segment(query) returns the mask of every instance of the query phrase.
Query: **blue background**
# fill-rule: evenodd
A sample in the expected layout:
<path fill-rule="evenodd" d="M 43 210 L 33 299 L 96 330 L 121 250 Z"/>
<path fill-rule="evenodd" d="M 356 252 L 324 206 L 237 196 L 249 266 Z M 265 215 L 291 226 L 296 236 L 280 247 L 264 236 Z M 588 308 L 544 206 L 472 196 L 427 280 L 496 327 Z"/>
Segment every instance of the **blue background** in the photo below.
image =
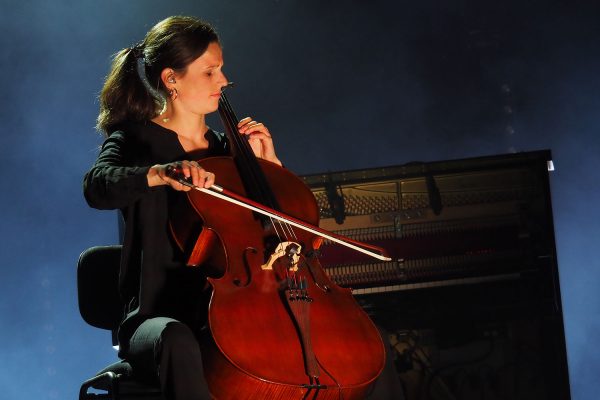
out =
<path fill-rule="evenodd" d="M 81 382 L 116 357 L 107 332 L 87 326 L 78 315 L 74 266 L 80 252 L 91 246 L 117 242 L 116 213 L 89 209 L 81 196 L 81 178 L 94 161 L 102 137 L 93 129 L 98 108 L 97 96 L 109 66 L 111 54 L 142 39 L 146 31 L 159 20 L 173 14 L 196 14 L 213 23 L 221 33 L 228 77 L 237 83 L 230 98 L 241 116 L 247 114 L 265 122 L 274 135 L 280 159 L 297 174 L 403 164 L 410 161 L 433 161 L 550 148 L 553 152 L 556 171 L 550 176 L 573 399 L 597 399 L 600 355 L 595 342 L 600 332 L 600 275 L 598 222 L 600 215 L 597 170 L 599 164 L 600 14 L 595 2 L 507 1 L 352 1 L 283 0 L 273 1 L 113 1 L 74 0 L 2 2 L 0 18 L 0 70 L 2 74 L 0 109 L 1 210 L 0 245 L 2 264 L 0 271 L 0 390 L 4 399 L 73 399 Z"/>

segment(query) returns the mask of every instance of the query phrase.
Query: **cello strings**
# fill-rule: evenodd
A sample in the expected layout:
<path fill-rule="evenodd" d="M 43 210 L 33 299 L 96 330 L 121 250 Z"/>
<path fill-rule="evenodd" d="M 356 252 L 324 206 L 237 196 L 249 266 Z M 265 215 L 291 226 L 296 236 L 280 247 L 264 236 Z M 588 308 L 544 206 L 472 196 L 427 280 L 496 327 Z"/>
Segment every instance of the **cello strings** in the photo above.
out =
<path fill-rule="evenodd" d="M 221 110 L 221 114 L 224 123 L 231 133 L 232 138 L 236 143 L 236 148 L 240 150 L 237 155 L 245 159 L 245 163 L 248 167 L 250 177 L 253 181 L 253 187 L 258 188 L 261 193 L 261 197 L 269 202 L 269 206 L 273 207 L 273 203 L 268 194 L 269 190 L 263 187 L 260 183 L 259 174 L 256 170 L 256 160 L 253 154 L 252 148 L 249 144 L 247 137 L 242 137 L 237 128 L 237 118 L 224 92 L 222 91 L 220 100 Z M 279 242 L 282 242 L 282 236 L 287 238 L 285 230 L 280 221 L 276 224 L 271 216 L 269 217 L 270 223 L 274 230 Z M 282 232 L 280 233 L 280 228 Z"/>
<path fill-rule="evenodd" d="M 227 126 L 233 141 L 235 141 L 237 152 L 236 156 L 243 159 L 248 177 L 253 181 L 251 186 L 263 192 L 263 189 L 260 184 L 259 176 L 256 172 L 252 161 L 255 161 L 251 148 L 249 146 L 248 141 L 240 135 L 237 126 L 237 118 L 224 92 L 222 93 L 220 101 L 221 109 L 220 107 L 221 114 Z M 265 199 L 264 193 L 259 194 Z"/>
<path fill-rule="evenodd" d="M 237 126 L 237 118 L 225 94 L 223 94 L 221 100 L 228 119 L 229 125 L 237 144 L 237 146 L 240 151 L 239 155 L 245 159 L 245 165 L 247 168 L 251 178 L 254 182 L 253 187 L 261 192 L 257 194 L 261 197 L 262 202 L 272 208 L 275 203 L 268 187 L 265 187 L 265 179 L 256 161 L 256 158 L 246 136 L 240 135 Z"/>
<path fill-rule="evenodd" d="M 256 187 L 262 192 L 261 196 L 268 204 L 271 208 L 275 208 L 276 201 L 270 189 L 261 183 L 262 170 L 257 162 L 247 136 L 242 137 L 237 129 L 237 118 L 229 101 L 223 90 L 220 100 L 221 110 L 221 115 L 228 126 L 231 135 L 236 142 L 240 155 L 244 158 L 249 168 L 250 177 L 254 182 L 254 187 Z M 282 242 L 282 236 L 287 241 L 294 241 L 298 242 L 298 238 L 292 226 L 288 223 L 276 220 L 269 216 L 269 220 L 279 242 Z M 263 176 L 262 182 L 265 181 Z"/>

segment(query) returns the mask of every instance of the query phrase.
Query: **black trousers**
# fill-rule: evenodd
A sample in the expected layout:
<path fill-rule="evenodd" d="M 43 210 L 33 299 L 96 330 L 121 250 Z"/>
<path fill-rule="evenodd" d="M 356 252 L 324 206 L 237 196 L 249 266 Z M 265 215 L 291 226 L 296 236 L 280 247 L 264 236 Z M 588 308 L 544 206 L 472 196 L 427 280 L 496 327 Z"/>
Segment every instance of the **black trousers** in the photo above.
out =
<path fill-rule="evenodd" d="M 163 394 L 166 400 L 211 400 L 204 376 L 199 342 L 193 332 L 186 324 L 170 318 L 158 317 L 147 320 L 141 324 L 131 337 L 127 354 L 124 355 L 134 369 L 149 377 L 158 377 Z"/>

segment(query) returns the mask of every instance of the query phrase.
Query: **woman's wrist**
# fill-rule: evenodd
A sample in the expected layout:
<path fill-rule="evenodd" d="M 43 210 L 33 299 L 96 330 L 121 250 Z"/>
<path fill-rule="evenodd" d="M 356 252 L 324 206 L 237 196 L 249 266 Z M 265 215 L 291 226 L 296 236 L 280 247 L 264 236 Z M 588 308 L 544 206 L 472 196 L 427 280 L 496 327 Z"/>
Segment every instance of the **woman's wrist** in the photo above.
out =
<path fill-rule="evenodd" d="M 156 186 L 165 185 L 166 183 L 161 177 L 159 173 L 161 166 L 157 164 L 157 165 L 150 167 L 146 176 L 147 177 L 148 187 L 152 187 Z"/>

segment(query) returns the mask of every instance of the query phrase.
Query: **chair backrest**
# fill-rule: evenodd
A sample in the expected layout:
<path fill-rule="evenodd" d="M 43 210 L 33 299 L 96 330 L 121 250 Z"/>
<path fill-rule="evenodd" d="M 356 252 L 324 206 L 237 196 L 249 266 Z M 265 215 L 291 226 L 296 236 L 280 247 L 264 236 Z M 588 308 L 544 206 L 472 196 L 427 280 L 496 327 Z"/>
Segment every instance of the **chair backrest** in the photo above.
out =
<path fill-rule="evenodd" d="M 113 330 L 117 328 L 123 316 L 123 304 L 118 291 L 119 271 L 121 252 L 122 246 L 118 245 L 98 246 L 87 249 L 79 257 L 77 273 L 78 299 L 80 314 L 87 323 L 95 327 L 109 330 Z"/>

